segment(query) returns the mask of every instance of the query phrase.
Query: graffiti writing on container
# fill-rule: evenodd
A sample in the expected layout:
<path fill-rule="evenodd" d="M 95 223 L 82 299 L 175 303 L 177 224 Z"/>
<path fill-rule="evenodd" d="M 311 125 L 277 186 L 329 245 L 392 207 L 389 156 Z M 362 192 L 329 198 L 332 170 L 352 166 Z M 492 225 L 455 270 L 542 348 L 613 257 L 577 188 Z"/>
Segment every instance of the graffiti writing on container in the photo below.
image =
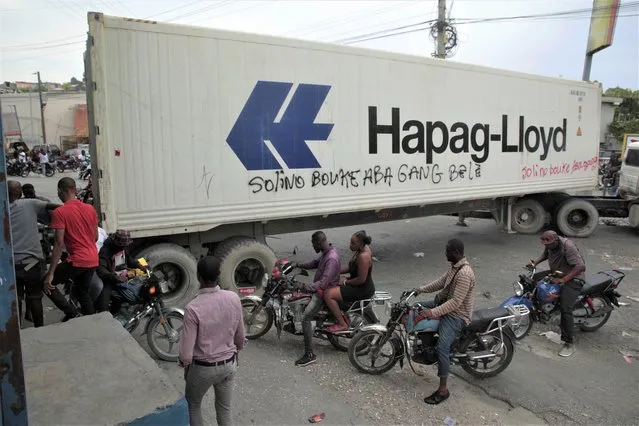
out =
<path fill-rule="evenodd" d="M 446 179 L 451 182 L 465 180 L 470 181 L 481 178 L 481 166 L 473 161 L 463 164 L 455 164 L 445 167 L 436 164 L 420 166 L 411 166 L 407 164 L 401 164 L 395 171 L 391 167 L 378 165 L 370 168 L 349 170 L 345 169 L 327 172 L 316 170 L 309 176 L 295 173 L 289 174 L 283 171 L 275 171 L 271 176 L 256 176 L 250 179 L 248 184 L 253 194 L 264 192 L 269 193 L 296 190 L 307 188 L 327 187 L 331 186 L 349 189 L 371 186 L 385 186 L 390 187 L 394 184 L 403 184 L 407 182 L 421 182 L 427 185 L 437 185 Z"/>
<path fill-rule="evenodd" d="M 571 163 L 569 162 L 564 162 L 556 164 L 546 165 L 533 164 L 532 166 L 524 165 L 521 170 L 523 180 L 537 178 L 545 178 L 549 176 L 569 175 L 580 171 L 597 170 L 598 168 L 598 157 L 593 157 L 589 159 L 581 161 L 576 160 Z"/>

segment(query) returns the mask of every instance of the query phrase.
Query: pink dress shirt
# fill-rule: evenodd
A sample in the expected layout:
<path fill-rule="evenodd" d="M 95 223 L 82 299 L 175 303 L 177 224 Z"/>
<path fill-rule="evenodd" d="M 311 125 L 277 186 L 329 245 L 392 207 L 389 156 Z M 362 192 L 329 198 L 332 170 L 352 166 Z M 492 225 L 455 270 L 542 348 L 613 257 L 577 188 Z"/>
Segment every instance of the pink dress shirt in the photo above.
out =
<path fill-rule="evenodd" d="M 245 346 L 246 342 L 241 303 L 239 297 L 235 292 L 224 290 L 217 287 L 201 289 L 198 296 L 185 307 L 184 325 L 180 341 L 179 359 L 182 365 L 187 366 L 195 360 L 207 362 L 214 362 L 226 360 L 230 358 Z"/>

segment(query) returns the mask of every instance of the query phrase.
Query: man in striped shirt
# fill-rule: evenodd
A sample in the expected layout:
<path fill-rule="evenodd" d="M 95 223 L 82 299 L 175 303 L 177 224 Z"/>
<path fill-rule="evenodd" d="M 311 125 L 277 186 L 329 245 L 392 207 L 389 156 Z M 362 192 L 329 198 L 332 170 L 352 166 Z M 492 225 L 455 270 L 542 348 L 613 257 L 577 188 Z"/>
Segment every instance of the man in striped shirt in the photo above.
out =
<path fill-rule="evenodd" d="M 440 318 L 438 333 L 439 337 L 437 344 L 438 360 L 438 375 L 440 379 L 439 389 L 424 399 L 425 403 L 435 405 L 441 403 L 450 396 L 447 386 L 447 381 L 450 365 L 450 351 L 455 339 L 464 327 L 470 323 L 474 307 L 474 298 L 475 276 L 472 268 L 464 255 L 464 243 L 458 239 L 453 239 L 448 241 L 446 248 L 446 256 L 451 265 L 450 269 L 436 281 L 415 289 L 415 293 L 429 293 L 441 290 L 433 301 L 421 302 L 420 305 L 425 308 L 422 312 L 428 319 Z"/>

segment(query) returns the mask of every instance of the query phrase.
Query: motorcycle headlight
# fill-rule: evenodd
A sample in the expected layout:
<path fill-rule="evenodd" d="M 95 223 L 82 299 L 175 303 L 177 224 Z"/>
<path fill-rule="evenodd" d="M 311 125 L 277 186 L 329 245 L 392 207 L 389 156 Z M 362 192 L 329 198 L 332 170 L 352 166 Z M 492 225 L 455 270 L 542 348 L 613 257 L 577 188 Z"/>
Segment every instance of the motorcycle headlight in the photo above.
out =
<path fill-rule="evenodd" d="M 516 296 L 522 296 L 524 292 L 524 288 L 523 285 L 518 282 L 514 282 L 516 283 L 513 283 L 513 289 Z"/>
<path fill-rule="evenodd" d="M 392 309 L 392 305 L 390 301 L 387 301 L 385 304 L 385 315 L 390 316 Z"/>

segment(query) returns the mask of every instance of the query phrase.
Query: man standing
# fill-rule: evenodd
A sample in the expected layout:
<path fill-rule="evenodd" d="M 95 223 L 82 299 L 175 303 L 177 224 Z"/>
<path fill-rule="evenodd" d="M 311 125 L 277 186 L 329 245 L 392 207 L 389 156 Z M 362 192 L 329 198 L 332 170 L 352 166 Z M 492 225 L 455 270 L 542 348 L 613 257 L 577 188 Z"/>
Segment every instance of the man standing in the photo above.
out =
<path fill-rule="evenodd" d="M 220 261 L 216 258 L 209 255 L 200 259 L 197 266 L 197 275 L 201 288 L 198 296 L 186 306 L 185 311 L 183 332 L 180 341 L 179 362 L 185 369 L 185 378 L 186 382 L 185 395 L 189 409 L 190 426 L 199 426 L 204 424 L 201 408 L 202 399 L 212 385 L 215 392 L 216 417 L 218 425 L 233 425 L 231 406 L 234 376 L 237 369 L 237 354 L 246 344 L 241 301 L 235 292 L 220 289 L 218 282 L 220 271 Z"/>
<path fill-rule="evenodd" d="M 305 352 L 303 356 L 295 362 L 295 365 L 302 367 L 315 363 L 317 358 L 313 351 L 312 345 L 313 333 L 312 320 L 322 308 L 324 304 L 322 295 L 317 293 L 318 291 L 322 292 L 327 288 L 339 285 L 339 281 L 341 265 L 338 252 L 327 240 L 325 233 L 321 231 L 317 231 L 312 236 L 311 242 L 316 253 L 322 253 L 318 258 L 308 262 L 296 265 L 303 269 L 317 269 L 312 284 L 298 283 L 299 289 L 309 293 L 313 293 L 311 300 L 304 311 L 301 319 L 304 338 Z"/>
<path fill-rule="evenodd" d="M 425 308 L 422 312 L 429 319 L 440 317 L 438 333 L 439 337 L 437 344 L 438 360 L 438 375 L 440 379 L 439 389 L 424 399 L 425 403 L 433 405 L 441 403 L 450 396 L 447 386 L 447 378 L 449 374 L 450 362 L 450 351 L 455 339 L 465 325 L 470 324 L 474 306 L 475 275 L 472 268 L 464 255 L 464 243 L 456 238 L 448 241 L 446 248 L 446 258 L 452 264 L 447 272 L 435 281 L 413 290 L 417 293 L 427 293 L 442 290 L 436 297 L 434 301 L 422 302 L 418 304 Z"/>
<path fill-rule="evenodd" d="M 22 319 L 22 299 L 25 299 L 26 310 L 30 315 L 35 327 L 43 327 L 42 280 L 44 272 L 44 257 L 37 225 L 38 215 L 47 215 L 47 210 L 53 210 L 59 206 L 35 199 L 22 199 L 22 187 L 18 181 L 8 181 L 9 205 L 10 219 L 18 297 L 19 314 Z"/>
<path fill-rule="evenodd" d="M 46 176 L 46 168 L 48 161 L 49 163 L 49 158 L 44 149 L 40 151 L 39 157 L 39 161 L 41 168 L 42 176 Z"/>
<path fill-rule="evenodd" d="M 557 284 L 561 284 L 560 300 L 561 318 L 560 324 L 561 334 L 561 340 L 565 343 L 558 356 L 567 357 L 573 355 L 575 351 L 574 340 L 574 324 L 573 311 L 577 298 L 581 292 L 585 276 L 586 265 L 583 257 L 574 243 L 567 238 L 559 237 L 555 231 L 545 231 L 541 237 L 541 242 L 546 248 L 539 259 L 530 261 L 533 267 L 544 261 L 548 260 L 551 271 L 561 271 L 564 275 L 551 280 Z"/>
<path fill-rule="evenodd" d="M 98 238 L 98 222 L 96 210 L 91 206 L 82 202 L 77 199 L 76 183 L 72 178 L 64 177 L 58 181 L 58 196 L 65 204 L 54 211 L 50 227 L 55 230 L 55 244 L 53 250 L 51 264 L 45 279 L 45 291 L 49 292 L 54 288 L 53 283 L 58 284 L 66 278 L 73 279 L 75 293 L 84 315 L 96 313 L 90 295 L 90 284 L 99 263 L 96 242 Z M 64 246 L 68 253 L 67 260 L 58 266 Z"/>

